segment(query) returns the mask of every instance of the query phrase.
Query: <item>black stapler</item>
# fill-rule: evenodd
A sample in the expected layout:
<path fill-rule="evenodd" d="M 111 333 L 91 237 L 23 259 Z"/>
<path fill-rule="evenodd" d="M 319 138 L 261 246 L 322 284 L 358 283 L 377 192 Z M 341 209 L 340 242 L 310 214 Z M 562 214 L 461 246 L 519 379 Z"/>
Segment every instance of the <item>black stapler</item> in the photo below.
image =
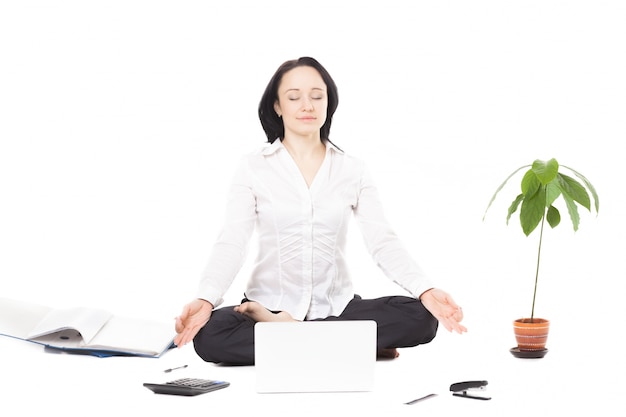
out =
<path fill-rule="evenodd" d="M 454 396 L 472 399 L 485 400 L 490 400 L 491 397 L 475 395 L 468 394 L 468 391 L 472 390 L 476 390 L 485 391 L 488 383 L 486 380 L 477 380 L 475 381 L 469 381 L 454 383 L 450 386 L 450 391 L 452 391 Z"/>

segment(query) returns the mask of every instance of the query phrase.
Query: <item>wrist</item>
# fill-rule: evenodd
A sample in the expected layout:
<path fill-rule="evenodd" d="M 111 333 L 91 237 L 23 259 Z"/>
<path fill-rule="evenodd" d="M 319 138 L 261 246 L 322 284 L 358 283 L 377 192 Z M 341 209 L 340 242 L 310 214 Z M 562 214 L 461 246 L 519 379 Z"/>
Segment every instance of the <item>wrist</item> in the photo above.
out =
<path fill-rule="evenodd" d="M 204 305 L 212 310 L 214 309 L 214 304 L 207 300 L 206 299 L 198 298 L 198 299 L 201 303 L 202 301 Z"/>
<path fill-rule="evenodd" d="M 433 290 L 434 290 L 434 286 L 433 288 L 430 288 L 426 290 L 419 295 L 418 300 L 422 301 L 422 297 L 425 297 L 423 296 L 429 293 Z"/>

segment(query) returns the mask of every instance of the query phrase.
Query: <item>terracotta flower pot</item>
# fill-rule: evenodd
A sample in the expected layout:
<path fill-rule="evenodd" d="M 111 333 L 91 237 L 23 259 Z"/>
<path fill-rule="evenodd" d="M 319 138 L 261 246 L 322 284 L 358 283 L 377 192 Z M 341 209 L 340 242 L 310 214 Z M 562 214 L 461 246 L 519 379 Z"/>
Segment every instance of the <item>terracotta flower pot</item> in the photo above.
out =
<path fill-rule="evenodd" d="M 539 318 L 522 318 L 514 321 L 514 331 L 518 346 L 519 351 L 525 352 L 544 351 L 546 344 L 549 331 L 550 320 Z"/>

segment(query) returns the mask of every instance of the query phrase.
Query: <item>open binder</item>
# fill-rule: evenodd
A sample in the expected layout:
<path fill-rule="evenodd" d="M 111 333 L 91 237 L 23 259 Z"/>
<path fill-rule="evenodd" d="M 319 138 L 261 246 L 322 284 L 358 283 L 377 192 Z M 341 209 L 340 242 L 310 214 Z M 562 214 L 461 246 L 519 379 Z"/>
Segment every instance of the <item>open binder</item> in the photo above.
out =
<path fill-rule="evenodd" d="M 175 332 L 173 323 L 126 317 L 116 316 L 105 310 L 87 307 L 57 309 L 37 304 L 0 297 L 0 335 L 7 336 L 43 345 L 47 348 L 66 352 L 92 355 L 101 357 L 116 356 L 132 356 L 159 357 L 173 346 Z"/>

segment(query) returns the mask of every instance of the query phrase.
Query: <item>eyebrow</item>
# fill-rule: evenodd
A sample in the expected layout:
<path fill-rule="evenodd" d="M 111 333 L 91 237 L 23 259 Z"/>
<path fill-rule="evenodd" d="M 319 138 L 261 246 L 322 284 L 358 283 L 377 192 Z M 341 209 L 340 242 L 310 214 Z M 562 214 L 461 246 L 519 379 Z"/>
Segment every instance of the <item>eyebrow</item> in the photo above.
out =
<path fill-rule="evenodd" d="M 297 91 L 297 92 L 301 91 L 300 89 L 296 88 L 292 88 L 285 90 L 284 93 L 287 93 L 291 91 Z M 311 89 L 313 90 L 320 91 L 325 91 L 325 89 L 320 87 L 315 87 Z"/>

